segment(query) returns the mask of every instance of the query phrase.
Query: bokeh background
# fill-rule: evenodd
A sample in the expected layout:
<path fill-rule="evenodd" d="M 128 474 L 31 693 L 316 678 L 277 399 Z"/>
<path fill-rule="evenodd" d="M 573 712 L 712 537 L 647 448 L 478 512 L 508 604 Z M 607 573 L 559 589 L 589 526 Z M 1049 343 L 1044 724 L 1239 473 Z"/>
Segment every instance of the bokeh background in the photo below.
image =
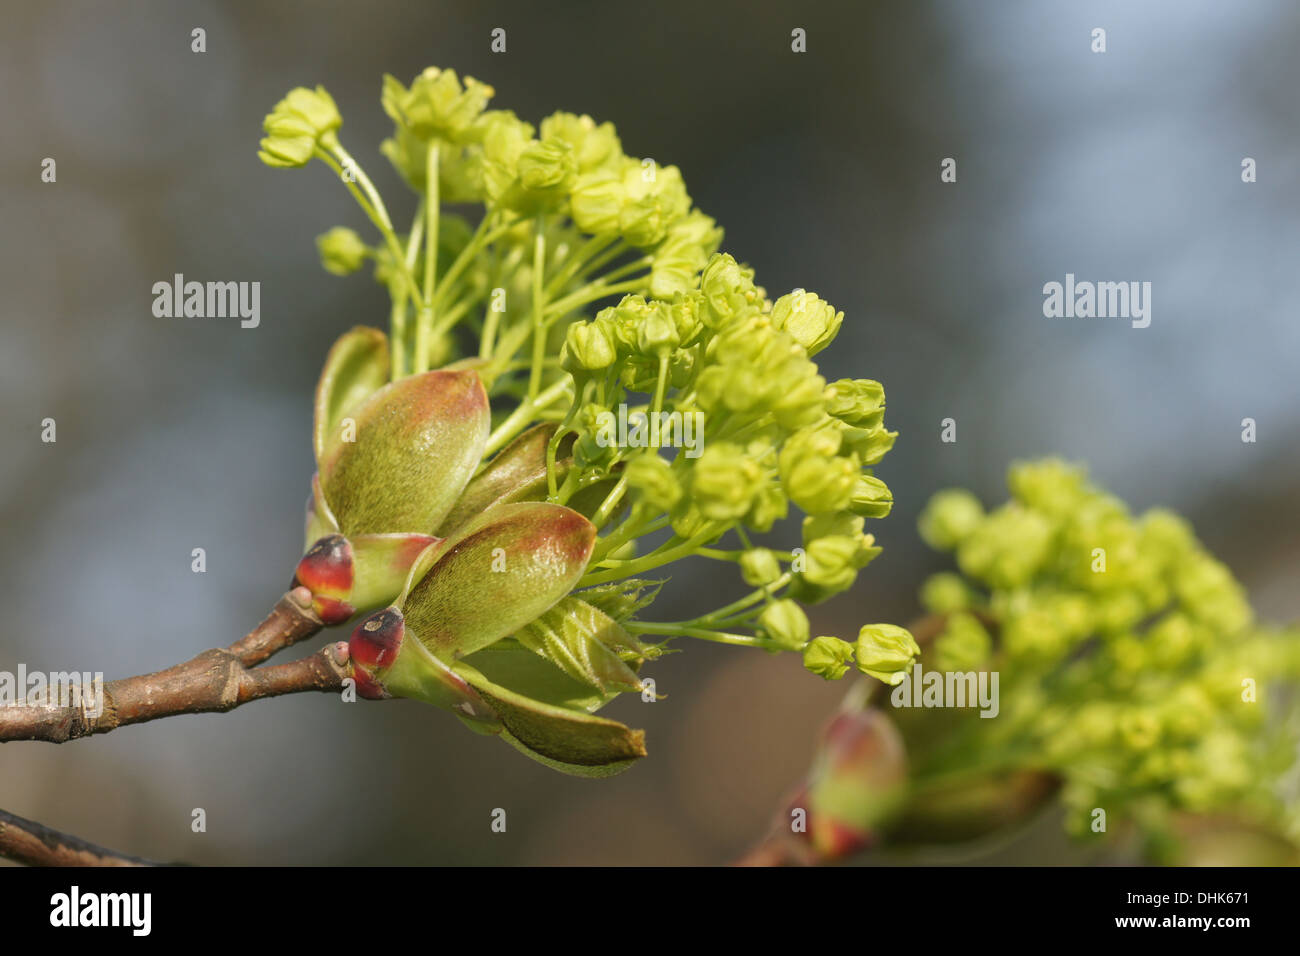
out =
<path fill-rule="evenodd" d="M 943 565 L 916 540 L 915 516 L 933 490 L 959 484 L 999 501 L 1009 460 L 1054 452 L 1090 463 L 1094 476 L 1138 508 L 1166 504 L 1188 513 L 1208 545 L 1237 571 L 1265 618 L 1299 618 L 1300 388 L 1294 258 L 1300 236 L 1300 7 L 1276 2 L 746 3 L 338 3 L 6 2 L 0 34 L 0 491 L 0 668 L 101 670 L 110 678 L 160 668 L 242 635 L 282 592 L 297 554 L 310 472 L 310 391 L 330 341 L 354 322 L 385 324 L 385 293 L 363 276 L 336 280 L 318 267 L 313 237 L 336 223 L 366 228 L 360 211 L 321 165 L 294 174 L 266 169 L 255 157 L 262 116 L 292 85 L 325 83 L 344 112 L 343 138 L 404 217 L 413 205 L 375 147 L 390 127 L 378 104 L 380 77 L 444 65 L 494 84 L 496 103 L 534 122 L 558 107 L 615 121 L 628 152 L 680 165 L 695 201 L 727 227 L 726 249 L 754 266 L 767 289 L 811 288 L 847 312 L 826 373 L 881 378 L 900 440 L 880 469 L 899 505 L 875 530 L 886 550 L 851 593 L 819 608 L 813 631 L 852 636 L 861 622 L 911 619 L 921 577 Z M 695 645 L 653 666 L 664 702 L 621 702 L 614 714 L 647 729 L 651 758 L 613 781 L 561 777 L 418 703 L 350 707 L 317 695 L 254 704 L 229 715 L 180 717 L 68 745 L 8 744 L 0 754 L 0 806 L 134 854 L 202 863 L 702 864 L 732 860 L 760 835 L 780 798 L 806 768 L 812 736 L 845 689 L 803 672 L 796 657 Z M 1142 331 L 1118 320 L 1045 320 L 1041 286 L 1070 272 L 1082 279 L 1151 281 L 1154 321 Z M 178 272 L 192 279 L 261 281 L 262 323 L 153 317 L 151 285 Z M 712 565 L 682 568 L 669 590 L 679 618 L 704 609 L 740 580 Z M 1050 819 L 980 862 L 1078 860 Z M 942 158 L 958 159 L 957 184 L 939 182 Z M 507 29 L 507 53 L 489 52 L 491 28 Z M 1107 29 L 1108 53 L 1090 52 L 1090 30 Z M 42 418 L 57 419 L 58 443 L 40 442 Z M 1258 443 L 1241 443 L 1242 418 L 1258 420 Z M 1256 158 L 1259 182 L 1242 184 L 1240 161 Z M 790 52 L 792 28 L 807 30 L 807 54 Z M 490 812 L 507 809 L 508 832 L 490 833 Z M 57 159 L 57 183 L 40 182 L 42 158 Z M 957 419 L 957 443 L 939 441 L 943 418 Z M 206 548 L 208 572 L 191 573 L 193 547 Z M 192 28 L 206 29 L 207 53 L 190 52 Z M 202 807 L 208 832 L 191 833 L 191 810 Z"/>

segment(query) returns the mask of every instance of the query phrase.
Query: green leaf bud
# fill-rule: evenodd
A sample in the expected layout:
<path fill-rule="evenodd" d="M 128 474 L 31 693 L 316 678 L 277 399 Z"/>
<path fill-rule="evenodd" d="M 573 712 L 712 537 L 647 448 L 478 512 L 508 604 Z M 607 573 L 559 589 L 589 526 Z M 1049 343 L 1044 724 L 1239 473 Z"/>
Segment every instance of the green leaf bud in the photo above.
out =
<path fill-rule="evenodd" d="M 675 534 L 684 539 L 691 539 L 703 532 L 710 522 L 701 512 L 696 502 L 689 496 L 684 496 L 670 514 L 670 526 Z"/>
<path fill-rule="evenodd" d="M 314 406 L 313 447 L 318 465 L 324 456 L 327 443 L 341 435 L 342 420 L 388 382 L 390 370 L 388 339 L 382 331 L 366 326 L 357 326 L 340 336 L 332 346 L 327 356 L 316 388 Z"/>
<path fill-rule="evenodd" d="M 408 532 L 431 532 L 452 508 L 479 463 L 488 434 L 489 408 L 483 385 L 475 372 L 438 370 L 404 378 L 375 391 L 349 415 L 355 427 L 324 434 L 318 463 L 324 495 L 344 534 Z"/>
<path fill-rule="evenodd" d="M 906 751 L 902 737 L 888 718 L 877 710 L 845 710 L 836 714 L 823 732 L 810 776 L 807 794 L 809 836 L 818 860 L 829 862 L 844 860 L 867 848 L 896 817 L 908 798 Z"/>
<path fill-rule="evenodd" d="M 433 566 L 414 585 L 400 606 L 410 631 L 434 654 L 446 661 L 475 652 L 512 633 L 553 606 L 572 589 L 586 568 L 595 540 L 595 528 L 586 518 L 568 508 L 542 502 L 497 504 L 464 527 L 443 545 Z"/>

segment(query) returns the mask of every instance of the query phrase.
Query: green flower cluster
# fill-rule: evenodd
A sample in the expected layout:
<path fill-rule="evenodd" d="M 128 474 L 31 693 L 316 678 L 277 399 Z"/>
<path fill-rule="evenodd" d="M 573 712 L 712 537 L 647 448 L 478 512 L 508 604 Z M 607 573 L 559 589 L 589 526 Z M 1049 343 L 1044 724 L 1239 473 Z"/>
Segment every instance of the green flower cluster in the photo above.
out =
<path fill-rule="evenodd" d="M 931 774 L 1026 771 L 1050 773 L 1062 781 L 1069 827 L 1075 834 L 1094 834 L 1103 809 L 1111 832 L 1126 820 L 1158 840 L 1178 812 L 1205 813 L 1231 811 L 1300 837 L 1300 804 L 1280 790 L 1279 779 L 1297 762 L 1296 683 L 1300 676 L 1300 634 L 1257 624 L 1241 587 L 1227 568 L 1204 550 L 1184 520 L 1161 508 L 1133 517 L 1121 501 L 1090 483 L 1084 471 L 1056 459 L 1013 465 L 1008 479 L 1012 500 L 987 513 L 973 495 L 959 489 L 936 494 L 920 517 L 920 531 L 931 546 L 954 553 L 960 574 L 945 572 L 928 579 L 921 592 L 927 607 L 948 617 L 924 663 L 942 670 L 994 669 L 1000 676 L 1001 709 L 997 719 L 967 721 L 917 761 Z"/>
<path fill-rule="evenodd" d="M 393 293 L 393 376 L 398 377 L 476 354 L 488 382 L 519 372 L 516 355 L 533 340 L 535 359 L 546 363 L 526 379 L 533 400 L 563 376 L 553 361 L 566 325 L 585 304 L 613 295 L 636 293 L 668 298 L 689 288 L 721 242 L 722 232 L 711 218 L 694 209 L 679 169 L 626 155 L 612 124 L 558 111 L 534 127 L 510 111 L 487 109 L 495 90 L 474 79 L 431 66 L 407 85 L 386 75 L 380 100 L 395 128 L 380 150 L 422 199 L 409 232 L 397 233 L 382 196 L 337 136 L 342 120 L 326 90 L 294 89 L 266 118 L 260 158 L 275 167 L 303 166 L 315 157 L 335 170 L 377 228 L 381 240 L 369 248 L 353 230 L 333 229 L 318 240 L 324 266 L 342 276 L 373 260 L 376 277 Z M 477 225 L 442 210 L 444 202 L 481 205 Z M 462 321 L 475 331 L 479 348 L 466 355 L 464 337 L 452 333 Z"/>
<path fill-rule="evenodd" d="M 558 111 L 534 126 L 509 111 L 490 109 L 491 86 L 432 67 L 407 84 L 385 76 L 380 102 L 395 127 L 380 149 L 419 198 L 409 229 L 398 233 L 382 196 L 340 139 L 341 117 L 325 90 L 294 89 L 267 117 L 259 156 L 275 168 L 301 167 L 317 158 L 337 175 L 379 233 L 375 243 L 342 226 L 317 239 L 322 265 L 343 276 L 369 265 L 391 296 L 389 331 L 354 328 L 331 350 L 317 393 L 315 448 L 318 468 L 297 582 L 311 590 L 316 611 L 327 624 L 359 619 L 350 646 L 358 691 L 369 697 L 410 696 L 446 706 L 477 730 L 499 735 L 532 757 L 575 774 L 613 773 L 643 753 L 639 733 L 592 714 L 622 692 L 654 695 L 637 670 L 682 636 L 800 654 L 809 670 L 831 680 L 851 665 L 889 684 L 900 682 L 919 650 L 908 631 L 869 624 L 855 642 L 812 636 L 804 607 L 845 591 L 879 551 L 864 522 L 890 513 L 893 494 L 873 472 L 897 436 L 884 427 L 884 388 L 867 378 L 827 382 L 811 358 L 834 341 L 844 314 L 802 288 L 771 301 L 750 270 L 719 250 L 723 230 L 693 205 L 678 168 L 626 155 L 612 124 Z M 685 621 L 653 622 L 640 617 L 661 584 L 643 575 L 691 557 L 735 564 L 751 592 L 708 614 Z M 793 506 L 805 514 L 798 548 L 778 549 L 756 544 Z M 470 205 L 464 217 L 444 211 L 446 202 Z"/>
<path fill-rule="evenodd" d="M 743 580 L 755 589 L 748 597 L 710 614 L 680 622 L 634 625 L 642 633 L 689 636 L 805 653 L 807 668 L 829 679 L 842 676 L 855 648 L 834 636 L 811 639 L 804 607 L 851 588 L 859 571 L 880 552 L 864 521 L 889 514 L 893 494 L 872 472 L 897 437 L 884 427 L 884 391 L 870 379 L 826 382 L 809 356 L 830 344 L 844 316 L 813 294 L 798 290 L 771 303 L 749 270 L 727 254 L 714 255 L 691 287 L 667 300 L 630 296 L 569 327 L 560 360 L 575 382 L 575 402 L 559 433 L 573 435 L 576 467 L 555 491 L 560 502 L 592 483 L 618 479 L 595 519 L 601 527 L 626 498 L 629 513 L 599 544 L 587 580 L 596 584 L 694 555 L 738 564 Z M 887 653 L 859 642 L 858 666 L 865 672 L 895 683 L 912 658 L 903 635 Z M 755 545 L 750 535 L 769 532 L 793 505 L 805 513 L 800 547 L 783 551 Z M 627 551 L 636 539 L 662 529 L 672 535 L 645 555 Z M 739 546 L 723 550 L 712 546 L 730 532 Z M 894 667 L 884 661 L 902 648 L 904 660 Z M 624 429 L 615 411 L 637 425 Z"/>

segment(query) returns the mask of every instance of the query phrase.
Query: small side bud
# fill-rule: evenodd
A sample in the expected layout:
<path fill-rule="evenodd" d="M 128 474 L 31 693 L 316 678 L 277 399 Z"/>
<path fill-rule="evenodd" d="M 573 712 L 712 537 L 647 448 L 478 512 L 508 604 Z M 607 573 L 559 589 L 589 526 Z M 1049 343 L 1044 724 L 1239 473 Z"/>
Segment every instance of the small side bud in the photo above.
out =
<path fill-rule="evenodd" d="M 348 642 L 349 656 L 358 694 L 368 699 L 384 699 L 391 696 L 383 685 L 382 678 L 395 661 L 401 648 L 405 632 L 404 617 L 394 606 L 367 617 L 354 629 Z"/>
<path fill-rule="evenodd" d="M 298 563 L 291 586 L 304 586 L 312 593 L 312 608 L 326 625 L 340 624 L 355 614 L 355 609 L 346 599 L 351 595 L 354 577 L 353 548 L 344 536 L 335 534 L 323 537 L 314 543 Z"/>

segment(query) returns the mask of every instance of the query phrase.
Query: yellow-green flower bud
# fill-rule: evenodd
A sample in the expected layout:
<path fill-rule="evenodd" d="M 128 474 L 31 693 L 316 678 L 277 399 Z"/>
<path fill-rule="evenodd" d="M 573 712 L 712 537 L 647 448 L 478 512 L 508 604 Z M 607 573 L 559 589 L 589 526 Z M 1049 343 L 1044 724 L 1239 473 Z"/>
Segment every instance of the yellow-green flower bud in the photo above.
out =
<path fill-rule="evenodd" d="M 566 194 L 574 179 L 576 164 L 572 155 L 572 147 L 562 140 L 553 139 L 529 143 L 520 154 L 518 162 L 518 173 L 520 182 L 524 189 L 541 193 L 547 193 L 558 199 L 561 194 Z"/>
<path fill-rule="evenodd" d="M 848 508 L 855 513 L 867 518 L 883 518 L 890 513 L 893 503 L 892 493 L 884 482 L 872 475 L 859 475 Z"/>
<path fill-rule="evenodd" d="M 888 624 L 864 625 L 860 630 L 856 649 L 857 665 L 863 672 L 891 686 L 901 683 L 911 669 L 914 660 L 920 653 L 920 649 L 910 632 L 903 628 Z"/>
<path fill-rule="evenodd" d="M 1008 485 L 1014 497 L 1022 503 L 1051 517 L 1062 518 L 1069 516 L 1096 491 L 1087 482 L 1085 469 L 1056 459 L 1047 459 L 1033 462 L 1018 462 L 1012 465 L 1008 474 Z"/>
<path fill-rule="evenodd" d="M 561 357 L 561 365 L 567 372 L 576 373 L 605 369 L 614 363 L 617 353 L 607 326 L 597 321 L 587 322 L 578 321 L 568 326 Z"/>
<path fill-rule="evenodd" d="M 746 583 L 754 587 L 763 587 L 778 579 L 781 574 L 781 566 L 775 554 L 768 548 L 751 548 L 742 554 L 739 562 L 742 576 Z"/>
<path fill-rule="evenodd" d="M 342 123 L 342 119 L 332 98 L 322 85 L 313 90 L 301 87 L 295 88 L 281 100 L 265 118 L 263 128 L 267 135 L 260 143 L 259 158 L 269 166 L 282 168 L 301 167 L 311 160 L 318 142 L 327 144 Z"/>
<path fill-rule="evenodd" d="M 707 326 L 715 330 L 727 322 L 756 308 L 759 302 L 759 297 L 753 282 L 753 270 L 742 267 L 731 255 L 723 253 L 714 255 L 704 270 L 701 279 L 701 290 L 704 296 L 705 307 L 701 317 Z"/>
<path fill-rule="evenodd" d="M 621 174 L 603 170 L 580 175 L 570 195 L 571 218 L 581 231 L 594 235 L 613 234 L 618 230 L 620 213 L 626 197 Z"/>
<path fill-rule="evenodd" d="M 899 432 L 888 430 L 881 424 L 869 429 L 864 429 L 851 426 L 841 425 L 841 433 L 844 445 L 855 453 L 863 465 L 871 466 L 880 462 L 888 451 L 893 448 Z"/>
<path fill-rule="evenodd" d="M 574 442 L 573 455 L 576 463 L 583 468 L 607 468 L 616 458 L 619 452 L 616 441 L 616 435 L 611 438 L 608 420 L 609 410 L 595 403 L 587 403 L 578 413 L 576 424 L 580 435 Z"/>
<path fill-rule="evenodd" d="M 832 341 L 842 325 L 844 315 L 813 293 L 802 290 L 797 290 L 778 299 L 772 308 L 771 319 L 774 326 L 790 334 L 805 350 L 810 357 L 822 350 Z"/>
<path fill-rule="evenodd" d="M 671 511 L 681 499 L 682 489 L 668 462 L 652 451 L 632 458 L 627 462 L 623 474 L 632 489 L 640 494 L 641 499 L 657 511 Z"/>
<path fill-rule="evenodd" d="M 801 650 L 808 641 L 810 633 L 809 622 L 802 608 L 794 601 L 787 599 L 782 599 L 769 604 L 759 616 L 759 625 L 769 638 L 783 649 Z"/>
<path fill-rule="evenodd" d="M 542 120 L 540 126 L 540 135 L 543 140 L 559 139 L 571 146 L 578 173 L 586 173 L 599 169 L 616 169 L 621 165 L 622 147 L 613 125 L 607 122 L 598 125 L 589 115 L 577 115 L 560 111 Z"/>
<path fill-rule="evenodd" d="M 974 599 L 974 594 L 961 576 L 951 572 L 940 572 L 930 576 L 922 585 L 920 597 L 923 605 L 929 610 L 936 613 L 948 613 L 969 609 Z"/>
<path fill-rule="evenodd" d="M 977 618 L 968 613 L 954 613 L 949 616 L 944 632 L 935 641 L 935 663 L 939 670 L 964 672 L 978 669 L 988 660 L 992 652 L 992 638 Z"/>
<path fill-rule="evenodd" d="M 871 380 L 840 379 L 827 385 L 824 394 L 826 411 L 830 415 L 851 426 L 868 430 L 876 428 L 882 424 L 885 408 L 885 393 L 881 383 Z"/>
<path fill-rule="evenodd" d="M 722 231 L 713 219 L 698 211 L 693 211 L 672 225 L 664 239 L 655 249 L 652 255 L 650 293 L 657 298 L 668 299 L 679 293 L 684 293 L 694 288 L 696 277 L 717 249 L 722 237 Z"/>
<path fill-rule="evenodd" d="M 950 489 L 936 493 L 922 512 L 918 523 L 921 536 L 928 544 L 939 550 L 950 550 L 956 547 L 984 521 L 984 513 L 982 505 L 974 495 L 962 489 Z"/>
<path fill-rule="evenodd" d="M 807 670 L 828 680 L 839 680 L 847 672 L 855 654 L 853 645 L 836 637 L 823 636 L 813 639 L 803 650 L 803 664 Z"/>
<path fill-rule="evenodd" d="M 1048 558 L 1052 540 L 1052 527 L 1046 519 L 1013 503 L 999 508 L 970 533 L 963 536 L 958 551 L 958 564 L 963 572 L 999 588 L 1014 588 L 1028 582 Z"/>
<path fill-rule="evenodd" d="M 675 166 L 656 167 L 627 157 L 624 164 L 623 182 L 626 198 L 619 217 L 619 230 L 626 241 L 635 247 L 644 248 L 655 245 L 663 239 L 672 225 L 689 210 L 690 202 L 679 170 Z"/>
<path fill-rule="evenodd" d="M 785 518 L 788 513 L 788 500 L 779 483 L 774 481 L 769 481 L 764 483 L 755 497 L 752 505 L 744 520 L 749 527 L 761 532 L 769 531 L 774 523 Z"/>
<path fill-rule="evenodd" d="M 518 180 L 520 159 L 525 149 L 533 140 L 533 129 L 531 125 L 519 119 L 511 111 L 495 111 L 485 117 L 485 128 L 483 140 L 483 164 L 484 184 L 486 195 L 493 203 L 510 204 L 519 198 L 520 190 Z"/>
<path fill-rule="evenodd" d="M 772 379 L 780 386 L 771 407 L 772 416 L 782 428 L 793 431 L 816 423 L 824 418 L 824 379 L 816 373 L 816 366 L 805 360 L 799 359 L 788 363 L 777 369 Z"/>
<path fill-rule="evenodd" d="M 797 580 L 799 597 L 807 603 L 823 600 L 852 586 L 859 570 L 881 553 L 872 535 L 863 534 L 864 519 L 848 512 L 834 514 L 810 516 L 803 523 L 804 556 L 802 561 L 803 569 Z"/>
<path fill-rule="evenodd" d="M 764 481 L 764 475 L 758 463 L 744 454 L 743 450 L 733 444 L 724 442 L 710 444 L 692 468 L 691 497 L 705 518 L 724 521 L 742 518 L 749 510 Z"/>
<path fill-rule="evenodd" d="M 343 227 L 335 227 L 316 238 L 317 244 L 323 267 L 330 273 L 341 276 L 348 275 L 360 269 L 371 250 L 354 230 Z"/>
<path fill-rule="evenodd" d="M 779 471 L 783 487 L 791 500 L 809 514 L 831 513 L 847 508 L 851 502 L 859 474 L 859 465 L 854 457 L 839 458 L 840 438 L 837 430 L 821 427 L 808 427 L 797 432 L 787 440 L 779 455 Z"/>
<path fill-rule="evenodd" d="M 463 86 L 454 70 L 429 67 L 419 74 L 408 89 L 394 77 L 385 75 L 380 102 L 393 121 L 420 139 L 440 138 L 454 142 L 461 142 L 475 135 L 472 131 L 494 93 L 493 88 L 470 77 L 465 78 Z"/>
<path fill-rule="evenodd" d="M 654 302 L 637 330 L 637 348 L 642 354 L 664 357 L 671 353 L 679 344 L 678 330 L 669 306 L 662 302 Z"/>

